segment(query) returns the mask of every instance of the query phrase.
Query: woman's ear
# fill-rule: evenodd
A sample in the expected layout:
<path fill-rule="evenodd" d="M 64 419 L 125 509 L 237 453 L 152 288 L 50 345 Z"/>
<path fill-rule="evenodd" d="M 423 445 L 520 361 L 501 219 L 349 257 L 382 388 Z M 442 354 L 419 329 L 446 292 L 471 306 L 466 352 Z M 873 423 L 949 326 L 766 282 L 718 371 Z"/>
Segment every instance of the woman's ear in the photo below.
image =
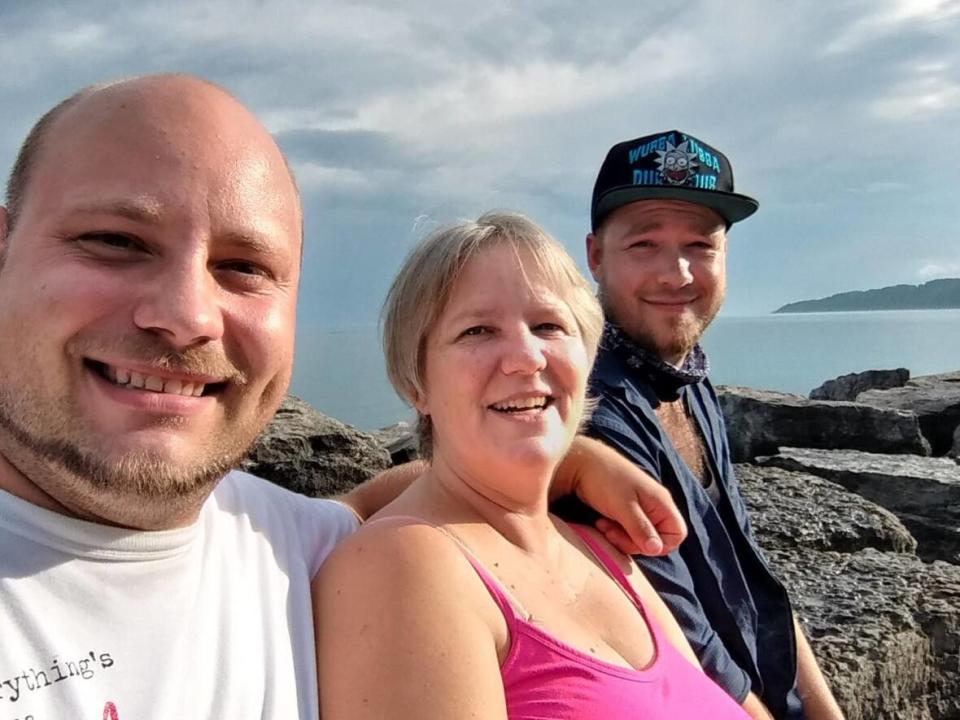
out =
<path fill-rule="evenodd" d="M 426 416 L 430 416 L 429 408 L 429 404 L 427 401 L 427 395 L 424 389 L 420 391 L 416 391 L 411 401 L 412 406 L 422 415 Z"/>

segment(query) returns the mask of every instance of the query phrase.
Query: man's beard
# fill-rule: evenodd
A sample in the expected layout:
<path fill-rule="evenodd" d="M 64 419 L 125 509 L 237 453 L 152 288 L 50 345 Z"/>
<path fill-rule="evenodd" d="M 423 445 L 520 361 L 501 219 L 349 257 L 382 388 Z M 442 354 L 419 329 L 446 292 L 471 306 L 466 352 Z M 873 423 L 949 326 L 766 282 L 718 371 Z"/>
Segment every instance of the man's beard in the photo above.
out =
<path fill-rule="evenodd" d="M 620 312 L 603 292 L 601 288 L 598 294 L 606 319 L 619 327 L 638 346 L 655 354 L 666 362 L 672 362 L 676 359 L 684 359 L 697 344 L 721 307 L 724 295 L 720 293 L 712 307 L 708 307 L 704 314 L 697 314 L 692 317 L 681 317 L 665 332 L 662 327 L 657 327 L 645 320 L 640 312 L 632 311 Z"/>
<path fill-rule="evenodd" d="M 19 456 L 24 450 L 32 459 L 48 466 L 53 473 L 71 475 L 73 482 L 85 487 L 78 490 L 100 494 L 105 493 L 147 500 L 169 500 L 194 496 L 214 483 L 242 460 L 250 443 L 237 443 L 223 448 L 216 454 L 189 465 L 169 461 L 158 454 L 143 451 L 126 453 L 114 458 L 104 457 L 102 453 L 82 447 L 76 440 L 54 435 L 41 435 L 36 429 L 17 422 L 9 409 L 8 399 L 0 395 L 0 428 L 8 434 L 20 448 Z M 27 467 L 18 468 L 29 477 L 31 473 Z"/>
<path fill-rule="evenodd" d="M 220 433 L 213 431 L 200 438 L 188 458 L 171 457 L 162 452 L 123 445 L 124 437 L 112 438 L 85 427 L 86 419 L 68 387 L 54 393 L 39 386 L 19 385 L 13 378 L 0 387 L 0 434 L 0 450 L 25 477 L 58 500 L 58 490 L 68 498 L 85 498 L 99 507 L 111 507 L 114 515 L 125 508 L 143 514 L 157 500 L 175 501 L 201 497 L 227 472 L 241 461 L 260 429 L 260 416 L 245 418 L 227 417 Z M 219 350 L 197 348 L 183 352 L 170 349 L 166 344 L 148 335 L 119 338 L 75 338 L 67 345 L 73 357 L 83 357 L 104 349 L 164 370 L 225 378 L 224 387 L 247 384 L 247 375 L 226 359 Z M 187 421 L 183 417 L 155 418 L 155 427 L 175 428 Z"/>

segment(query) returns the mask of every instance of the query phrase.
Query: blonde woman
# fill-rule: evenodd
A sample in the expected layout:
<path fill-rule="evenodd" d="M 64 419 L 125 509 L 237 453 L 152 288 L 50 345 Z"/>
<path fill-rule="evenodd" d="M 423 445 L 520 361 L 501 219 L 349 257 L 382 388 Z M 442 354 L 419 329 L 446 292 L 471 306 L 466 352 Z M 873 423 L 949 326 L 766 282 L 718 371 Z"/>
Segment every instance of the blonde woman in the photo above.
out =
<path fill-rule="evenodd" d="M 429 468 L 421 478 L 332 555 L 315 586 L 322 713 L 324 720 L 485 720 L 683 718 L 740 719 L 748 716 L 702 672 L 676 623 L 634 564 L 590 528 L 568 526 L 549 513 L 547 499 L 552 472 L 572 442 L 586 410 L 586 384 L 602 325 L 602 314 L 590 288 L 562 247 L 529 220 L 511 214 L 492 214 L 435 233 L 414 250 L 391 288 L 385 307 L 384 339 L 388 371 L 394 386 L 417 410 Z"/>

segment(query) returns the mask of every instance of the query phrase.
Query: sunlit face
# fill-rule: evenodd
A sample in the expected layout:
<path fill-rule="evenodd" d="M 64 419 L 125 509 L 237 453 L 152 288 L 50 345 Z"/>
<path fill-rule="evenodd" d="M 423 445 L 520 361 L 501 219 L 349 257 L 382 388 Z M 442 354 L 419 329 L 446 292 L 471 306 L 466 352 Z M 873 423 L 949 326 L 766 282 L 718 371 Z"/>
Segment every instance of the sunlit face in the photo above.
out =
<path fill-rule="evenodd" d="M 667 362 L 679 365 L 697 342 L 722 305 L 725 293 L 726 235 L 724 221 L 710 209 L 686 202 L 666 200 L 649 200 L 631 203 L 616 210 L 606 219 L 598 233 L 587 237 L 588 258 L 592 274 L 598 283 L 605 313 L 639 344 L 656 352 Z"/>
<path fill-rule="evenodd" d="M 273 414 L 287 387 L 291 371 L 300 246 L 299 217 L 291 181 L 270 138 L 241 107 L 221 93 L 189 84 L 84 101 L 56 123 L 32 175 L 18 223 L 4 241 L 7 252 L 0 279 L 0 450 L 21 472 L 66 505 L 123 524 L 148 502 L 173 498 L 205 488 L 234 463 Z"/>
<path fill-rule="evenodd" d="M 589 361 L 575 318 L 565 300 L 543 280 L 531 261 L 523 265 L 512 245 L 503 243 L 486 250 L 470 261 L 453 289 L 449 301 L 427 341 L 425 376 L 426 393 L 417 404 L 419 411 L 431 417 L 434 433 L 434 462 L 442 462 L 467 475 L 507 484 L 501 490 L 509 494 L 511 473 L 521 469 L 552 470 L 572 441 L 582 415 Z"/>

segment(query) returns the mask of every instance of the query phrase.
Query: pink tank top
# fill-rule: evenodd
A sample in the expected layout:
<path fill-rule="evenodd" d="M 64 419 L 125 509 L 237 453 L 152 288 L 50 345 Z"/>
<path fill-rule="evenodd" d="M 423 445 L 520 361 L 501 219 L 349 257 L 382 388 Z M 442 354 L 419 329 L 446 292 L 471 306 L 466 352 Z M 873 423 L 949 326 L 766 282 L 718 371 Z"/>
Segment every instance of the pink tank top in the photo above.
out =
<path fill-rule="evenodd" d="M 461 545 L 462 549 L 504 615 L 511 639 L 511 646 L 501 668 L 509 720 L 719 720 L 749 720 L 747 713 L 715 683 L 681 656 L 649 618 L 639 597 L 622 571 L 608 554 L 582 527 L 572 526 L 600 562 L 636 605 L 650 627 L 656 650 L 655 661 L 643 671 L 624 668 L 595 658 L 562 642 L 532 623 L 518 612 L 498 581 Z"/>

